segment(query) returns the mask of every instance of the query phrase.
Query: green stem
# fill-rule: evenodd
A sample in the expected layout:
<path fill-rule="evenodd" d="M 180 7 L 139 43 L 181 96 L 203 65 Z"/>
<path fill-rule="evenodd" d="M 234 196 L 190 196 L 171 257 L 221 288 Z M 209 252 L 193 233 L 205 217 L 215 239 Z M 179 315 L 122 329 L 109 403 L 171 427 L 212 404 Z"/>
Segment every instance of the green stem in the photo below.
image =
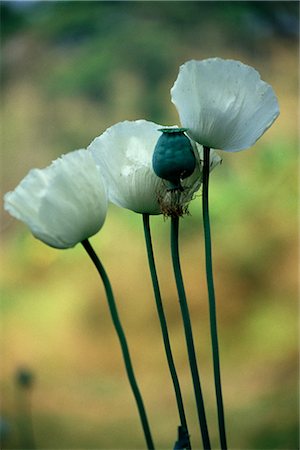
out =
<path fill-rule="evenodd" d="M 203 188 L 202 203 L 205 246 L 206 274 L 209 300 L 210 322 L 212 349 L 216 398 L 217 402 L 218 418 L 220 441 L 222 450 L 226 450 L 227 448 L 223 402 L 222 395 L 221 381 L 219 355 L 219 351 L 217 329 L 216 309 L 213 276 L 211 242 L 210 226 L 209 211 L 209 196 L 208 198 L 209 186 L 210 158 L 210 148 L 204 146 L 204 157 L 203 180 Z"/>
<path fill-rule="evenodd" d="M 154 446 L 143 401 L 136 381 L 132 365 L 129 351 L 126 339 L 119 317 L 113 293 L 110 282 L 103 266 L 91 245 L 89 241 L 86 239 L 81 242 L 95 266 L 103 282 L 111 315 L 113 323 L 119 339 L 126 369 L 132 391 L 135 398 L 139 413 L 147 445 L 148 450 L 154 450 Z"/>
<path fill-rule="evenodd" d="M 153 287 L 157 310 L 159 318 L 166 355 L 169 368 L 173 383 L 177 404 L 181 425 L 184 432 L 189 442 L 188 429 L 180 386 L 176 370 L 171 348 L 168 331 L 166 319 L 163 306 L 157 274 L 155 262 L 151 236 L 149 214 L 143 214 L 143 218 L 144 232 L 147 251 L 149 267 L 152 280 Z M 184 448 L 191 449 L 190 443 Z"/>
<path fill-rule="evenodd" d="M 22 388 L 22 392 L 18 392 L 18 394 L 20 405 L 19 407 L 20 411 L 20 417 L 19 421 L 20 433 L 21 448 L 25 450 L 33 450 L 36 448 L 33 429 L 32 413 L 31 404 L 31 394 L 30 389 Z"/>
<path fill-rule="evenodd" d="M 191 324 L 189 312 L 183 281 L 180 264 L 178 239 L 179 229 L 179 217 L 171 217 L 171 247 L 173 266 L 176 283 L 183 322 L 190 366 L 192 377 L 199 421 L 204 450 L 210 450 L 211 448 L 207 425 L 206 417 L 199 375 L 194 344 Z"/>

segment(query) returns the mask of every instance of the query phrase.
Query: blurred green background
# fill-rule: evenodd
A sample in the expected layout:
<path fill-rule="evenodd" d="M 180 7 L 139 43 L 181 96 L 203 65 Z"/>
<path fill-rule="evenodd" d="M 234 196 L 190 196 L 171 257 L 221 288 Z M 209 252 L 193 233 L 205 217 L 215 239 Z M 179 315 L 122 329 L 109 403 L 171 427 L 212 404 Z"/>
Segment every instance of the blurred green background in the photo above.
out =
<path fill-rule="evenodd" d="M 177 76 L 179 65 L 188 60 L 215 56 L 238 59 L 255 67 L 273 87 L 279 99 L 281 114 L 269 131 L 249 150 L 239 153 L 222 153 L 223 163 L 211 176 L 210 200 L 222 374 L 229 447 L 233 449 L 298 449 L 298 422 L 297 193 L 298 144 L 297 137 L 298 53 L 298 2 L 283 1 L 163 2 L 79 2 L 1 2 L 2 92 L 2 117 L 1 146 L 3 192 L 13 189 L 32 167 L 44 167 L 60 154 L 86 146 L 109 126 L 121 120 L 143 118 L 167 125 L 178 123 L 177 113 L 170 101 L 170 89 Z M 102 286 L 95 270 L 80 245 L 69 251 L 54 250 L 35 240 L 25 226 L 3 212 L 1 226 L 2 240 L 1 303 L 1 429 L 4 449 L 20 448 L 21 397 L 14 377 L 19 367 L 27 367 L 34 373 L 35 381 L 31 394 L 32 417 L 37 449 L 145 449 L 137 412 L 127 381 L 118 343 L 111 322 Z M 175 440 L 178 415 L 163 349 L 146 259 L 141 216 L 110 205 L 105 227 L 92 241 L 110 275 L 157 448 L 170 449 Z M 191 204 L 191 215 L 181 222 L 182 265 L 190 307 L 210 430 L 214 449 L 219 447 L 212 370 L 204 264 L 201 200 L 199 195 Z M 182 326 L 169 255 L 169 222 L 154 216 L 151 221 L 159 275 L 175 358 L 183 391 L 194 449 L 200 448 L 200 438 Z"/>

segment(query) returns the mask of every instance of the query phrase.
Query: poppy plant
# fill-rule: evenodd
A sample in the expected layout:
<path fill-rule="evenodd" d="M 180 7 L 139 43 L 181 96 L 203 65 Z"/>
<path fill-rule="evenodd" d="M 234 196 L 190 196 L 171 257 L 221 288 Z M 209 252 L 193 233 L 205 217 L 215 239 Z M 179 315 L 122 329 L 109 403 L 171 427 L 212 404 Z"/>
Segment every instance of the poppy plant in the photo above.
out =
<path fill-rule="evenodd" d="M 254 144 L 268 129 L 279 115 L 279 107 L 277 98 L 271 86 L 262 80 L 258 72 L 253 68 L 238 61 L 218 58 L 212 58 L 200 61 L 191 60 L 181 66 L 176 80 L 171 90 L 171 98 L 178 111 L 182 126 L 186 127 L 188 136 L 203 146 L 203 180 L 202 205 L 205 251 L 206 274 L 210 315 L 210 324 L 213 361 L 220 441 L 222 450 L 226 450 L 227 446 L 220 368 L 215 296 L 213 277 L 212 256 L 209 211 L 209 191 L 210 155 L 212 148 L 232 152 L 236 152 L 247 148 Z"/>
<path fill-rule="evenodd" d="M 95 164 L 93 159 L 87 151 L 81 149 L 66 154 L 53 161 L 51 165 L 43 169 L 32 169 L 19 184 L 14 191 L 6 193 L 4 197 L 4 207 L 11 215 L 27 224 L 34 236 L 50 246 L 61 249 L 71 248 L 80 242 L 96 234 L 102 227 L 106 218 L 107 206 L 107 195 L 105 185 L 99 169 Z"/>
<path fill-rule="evenodd" d="M 171 98 L 178 111 L 182 126 L 187 128 L 189 137 L 205 147 L 233 152 L 245 149 L 253 145 L 272 124 L 280 113 L 277 99 L 272 87 L 261 79 L 259 73 L 253 68 L 238 61 L 218 58 L 210 58 L 202 61 L 192 60 L 185 63 L 180 67 L 178 76 L 171 90 Z"/>

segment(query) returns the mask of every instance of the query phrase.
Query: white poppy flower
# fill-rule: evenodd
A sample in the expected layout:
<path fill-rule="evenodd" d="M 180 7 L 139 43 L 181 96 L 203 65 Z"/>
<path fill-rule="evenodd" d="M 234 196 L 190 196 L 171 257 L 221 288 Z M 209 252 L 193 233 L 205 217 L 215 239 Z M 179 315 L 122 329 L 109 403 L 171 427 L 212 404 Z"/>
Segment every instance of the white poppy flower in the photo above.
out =
<path fill-rule="evenodd" d="M 272 87 L 261 79 L 259 73 L 253 68 L 238 61 L 215 58 L 199 61 L 191 60 L 181 66 L 176 80 L 171 90 L 172 101 L 178 110 L 182 126 L 189 129 L 187 133 L 189 137 L 204 146 L 227 151 L 238 151 L 249 147 L 255 143 L 259 138 L 272 124 L 280 113 L 277 99 Z"/>
<path fill-rule="evenodd" d="M 50 246 L 63 249 L 71 247 L 97 233 L 103 225 L 107 210 L 107 194 L 100 171 L 90 153 L 85 150 L 76 150 L 60 157 L 49 166 L 44 169 L 32 169 L 14 190 L 4 195 L 4 207 L 11 215 L 27 224 L 34 236 Z"/>
<path fill-rule="evenodd" d="M 139 213 L 160 214 L 159 206 L 157 202 L 156 193 L 163 188 L 162 180 L 157 177 L 152 170 L 151 159 L 154 147 L 159 136 L 158 128 L 161 126 L 150 122 L 142 120 L 137 121 L 125 121 L 114 125 L 109 128 L 102 134 L 94 139 L 87 149 L 91 152 L 96 162 L 99 166 L 106 181 L 108 189 L 108 196 L 110 201 L 117 205 Z"/>
<path fill-rule="evenodd" d="M 158 124 L 144 120 L 120 122 L 109 128 L 101 135 L 93 140 L 88 148 L 92 153 L 101 170 L 107 184 L 109 200 L 115 204 L 141 214 L 161 214 L 161 201 L 167 194 L 167 187 L 165 182 L 154 173 L 152 166 L 152 158 L 155 146 L 161 134 L 159 128 L 167 128 Z M 191 176 L 182 181 L 183 191 L 181 199 L 182 204 L 188 203 L 199 188 L 202 180 L 202 167 L 198 153 L 196 169 Z"/>

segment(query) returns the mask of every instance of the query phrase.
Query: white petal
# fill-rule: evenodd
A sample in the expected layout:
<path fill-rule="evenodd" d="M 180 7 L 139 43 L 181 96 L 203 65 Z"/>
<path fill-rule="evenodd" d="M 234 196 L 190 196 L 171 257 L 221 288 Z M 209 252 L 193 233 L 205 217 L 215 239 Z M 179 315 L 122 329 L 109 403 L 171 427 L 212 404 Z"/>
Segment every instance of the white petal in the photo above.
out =
<path fill-rule="evenodd" d="M 161 214 L 161 207 L 159 201 L 164 198 L 167 191 L 167 183 L 155 174 L 152 167 L 152 159 L 155 146 L 162 132 L 157 131 L 165 126 L 143 120 L 121 122 L 111 127 L 93 141 L 88 148 L 92 153 L 101 170 L 107 185 L 109 200 L 117 205 L 139 213 Z M 196 168 L 192 175 L 181 182 L 184 190 L 181 196 L 183 203 L 187 203 L 192 199 L 195 192 L 200 188 L 202 180 L 202 166 L 201 155 L 202 147 L 191 140 L 196 158 Z M 211 151 L 212 169 L 222 160 L 215 152 Z"/>
<path fill-rule="evenodd" d="M 139 213 L 160 214 L 160 209 L 157 198 L 157 194 L 159 190 L 164 188 L 164 184 L 162 180 L 156 176 L 152 168 L 152 157 L 155 145 L 161 134 L 158 130 L 164 126 L 143 120 L 136 121 L 127 121 L 116 124 L 109 128 L 101 135 L 93 140 L 88 148 L 92 153 L 97 164 L 98 164 L 107 183 L 109 199 L 117 205 Z"/>
<path fill-rule="evenodd" d="M 229 151 L 238 151 L 250 147 L 272 124 L 279 114 L 279 107 L 275 93 L 270 85 L 261 80 L 259 73 L 253 68 L 238 61 L 230 60 L 223 60 L 219 58 L 213 58 L 201 61 L 189 61 L 180 67 L 179 74 L 171 90 L 172 100 L 178 111 L 182 125 L 189 129 L 188 133 L 190 137 L 202 145 L 217 149 Z"/>
<path fill-rule="evenodd" d="M 27 224 L 35 236 L 49 245 L 58 248 L 69 248 L 98 232 L 105 220 L 107 208 L 107 195 L 100 171 L 89 153 L 85 150 L 77 150 L 61 157 L 53 162 L 50 166 L 44 169 L 35 169 L 30 171 L 13 192 L 7 193 L 4 198 L 5 202 L 5 207 L 13 216 Z"/>

